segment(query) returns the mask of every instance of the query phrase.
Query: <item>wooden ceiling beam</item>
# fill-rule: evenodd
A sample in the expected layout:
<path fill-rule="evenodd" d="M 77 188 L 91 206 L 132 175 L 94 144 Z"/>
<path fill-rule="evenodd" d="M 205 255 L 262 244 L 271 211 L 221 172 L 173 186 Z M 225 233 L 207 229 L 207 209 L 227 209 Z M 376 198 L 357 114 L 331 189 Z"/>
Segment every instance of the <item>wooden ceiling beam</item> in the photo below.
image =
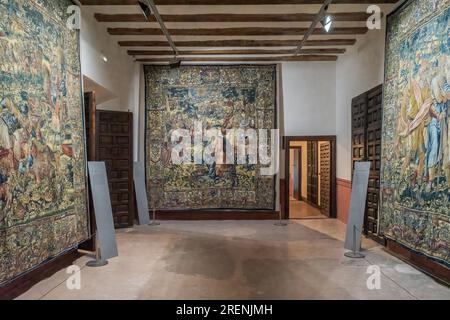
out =
<path fill-rule="evenodd" d="M 218 4 L 218 0 L 155 0 L 155 4 L 159 6 L 166 5 L 295 5 L 322 4 L 324 0 L 244 0 L 246 1 L 238 0 L 221 0 Z M 137 5 L 138 0 L 79 0 L 84 5 Z M 334 0 L 333 4 L 392 4 L 398 2 L 398 0 Z"/>
<path fill-rule="evenodd" d="M 293 54 L 295 50 L 259 50 L 203 50 L 181 51 L 178 53 L 182 56 L 197 55 L 270 55 Z M 173 55 L 173 52 L 168 50 L 128 50 L 128 54 L 132 56 L 151 56 L 166 55 L 168 56 Z M 342 48 L 326 48 L 324 49 L 320 48 L 315 49 L 303 49 L 300 54 L 343 54 L 346 50 Z"/>
<path fill-rule="evenodd" d="M 299 40 L 206 40 L 204 41 L 176 41 L 175 43 L 177 47 L 297 47 Z M 322 40 L 308 40 L 305 45 L 306 47 L 315 46 L 350 46 L 356 44 L 356 39 L 326 39 Z M 119 45 L 123 47 L 167 47 L 168 43 L 165 41 L 119 41 Z"/>
<path fill-rule="evenodd" d="M 162 15 L 163 20 L 166 22 L 246 22 L 310 22 L 314 20 L 315 14 L 299 13 L 294 14 L 222 14 L 170 15 Z M 95 17 L 98 22 L 147 22 L 143 14 L 107 14 L 95 13 Z M 366 21 L 371 16 L 365 12 L 343 12 L 341 13 L 330 13 L 334 21 Z M 151 16 L 151 22 L 156 22 L 155 18 Z"/>
<path fill-rule="evenodd" d="M 253 62 L 276 61 L 336 61 L 338 57 L 331 55 L 298 55 L 300 56 L 280 57 L 244 57 L 222 58 L 218 57 L 214 58 L 200 58 L 195 57 L 191 58 L 182 58 L 181 60 L 184 62 Z M 135 61 L 144 62 L 152 62 L 154 63 L 169 62 L 172 60 L 168 58 L 140 58 Z"/>
<path fill-rule="evenodd" d="M 169 33 L 173 36 L 262 36 L 285 35 L 304 35 L 308 30 L 308 28 L 278 28 L 249 27 L 245 28 L 226 28 L 190 29 L 168 29 Z M 109 35 L 162 35 L 162 31 L 157 28 L 107 28 Z M 313 31 L 313 35 L 359 35 L 367 33 L 368 29 L 367 27 L 348 27 L 344 28 L 336 27 L 327 32 L 322 28 L 317 28 Z"/>

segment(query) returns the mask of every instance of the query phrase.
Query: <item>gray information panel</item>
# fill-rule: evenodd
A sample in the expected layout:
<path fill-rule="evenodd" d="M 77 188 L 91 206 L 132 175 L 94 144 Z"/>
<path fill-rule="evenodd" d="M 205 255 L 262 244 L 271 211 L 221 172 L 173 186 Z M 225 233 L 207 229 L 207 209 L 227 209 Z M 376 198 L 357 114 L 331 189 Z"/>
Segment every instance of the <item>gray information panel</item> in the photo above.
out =
<path fill-rule="evenodd" d="M 146 225 L 150 224 L 150 218 L 149 213 L 147 192 L 146 188 L 145 179 L 146 175 L 145 174 L 145 166 L 143 162 L 134 162 L 134 180 L 136 197 L 137 205 L 139 220 L 139 225 Z"/>
<path fill-rule="evenodd" d="M 118 256 L 118 251 L 117 247 L 113 217 L 108 183 L 105 164 L 104 162 L 88 162 L 89 174 L 96 220 L 98 244 L 100 249 L 100 259 L 105 260 Z"/>
<path fill-rule="evenodd" d="M 368 185 L 371 162 L 357 162 L 355 165 L 351 197 L 347 227 L 347 231 L 345 245 L 345 249 L 359 251 L 361 247 L 361 237 L 364 220 Z M 354 240 L 354 233 L 356 237 Z"/>

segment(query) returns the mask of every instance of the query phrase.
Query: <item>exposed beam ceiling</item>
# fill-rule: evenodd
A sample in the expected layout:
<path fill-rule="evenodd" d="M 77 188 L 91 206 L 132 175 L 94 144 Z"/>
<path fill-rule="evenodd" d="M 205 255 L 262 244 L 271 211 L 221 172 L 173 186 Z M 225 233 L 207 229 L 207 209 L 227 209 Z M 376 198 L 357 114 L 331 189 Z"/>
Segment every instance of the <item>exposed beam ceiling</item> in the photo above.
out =
<path fill-rule="evenodd" d="M 296 47 L 300 43 L 296 40 L 206 40 L 204 41 L 176 41 L 175 43 L 177 47 Z M 356 43 L 356 39 L 329 39 L 325 40 L 308 40 L 305 46 L 325 46 L 348 45 L 353 45 Z M 165 47 L 169 45 L 166 41 L 119 41 L 119 45 L 125 47 Z"/>
<path fill-rule="evenodd" d="M 235 57 L 231 58 L 227 57 L 223 58 L 222 57 L 210 58 L 204 58 L 200 57 L 192 58 L 183 58 L 182 60 L 185 62 L 213 62 L 217 61 L 230 62 L 238 62 L 259 61 L 263 62 L 268 61 L 336 61 L 338 56 L 326 55 L 301 55 L 294 57 L 295 56 L 283 57 L 256 57 L 258 58 L 250 57 L 241 57 L 243 58 Z M 155 63 L 164 62 L 170 62 L 170 58 L 140 58 L 135 61 L 146 62 L 151 62 Z"/>
<path fill-rule="evenodd" d="M 333 25 L 330 31 L 326 32 L 320 23 L 316 23 L 321 9 L 328 0 L 153 0 L 162 21 L 158 25 L 154 15 L 146 20 L 138 5 L 138 0 L 80 0 L 84 7 L 107 31 L 120 46 L 126 49 L 129 55 L 146 62 L 165 62 L 173 55 L 168 42 L 164 37 L 160 26 L 162 22 L 178 51 L 178 55 L 188 61 L 335 61 L 339 55 L 346 52 L 346 47 L 352 46 L 369 32 L 365 22 L 371 15 L 365 12 L 369 5 L 378 4 L 384 13 L 388 13 L 398 0 L 333 0 L 327 13 L 332 16 Z M 301 48 L 296 57 L 297 50 Z"/>
<path fill-rule="evenodd" d="M 251 50 L 201 50 L 181 51 L 178 53 L 182 56 L 197 55 L 274 55 L 293 54 L 295 50 L 262 50 L 255 49 Z M 172 51 L 166 50 L 128 50 L 128 54 L 134 56 L 140 56 L 153 55 L 157 56 L 172 55 Z M 330 48 L 331 49 L 325 48 L 327 49 L 303 49 L 300 54 L 341 54 L 345 53 L 346 49 Z"/>
<path fill-rule="evenodd" d="M 289 35 L 303 35 L 309 30 L 306 28 L 270 28 L 255 27 L 251 28 L 221 28 L 215 29 L 211 28 L 205 29 L 168 29 L 169 33 L 174 36 L 180 35 L 187 36 L 257 36 Z M 108 33 L 112 35 L 161 35 L 163 34 L 161 30 L 156 28 L 108 28 Z M 322 28 L 318 28 L 314 29 L 313 34 L 320 35 L 348 35 L 365 34 L 369 30 L 365 27 L 354 27 L 350 28 L 334 28 L 328 33 Z"/>
<path fill-rule="evenodd" d="M 315 14 L 301 13 L 294 14 L 204 14 L 168 15 L 162 15 L 163 20 L 166 22 L 309 22 L 313 21 Z M 142 14 L 106 14 L 96 13 L 95 18 L 100 22 L 145 22 L 147 21 Z M 338 22 L 347 21 L 367 21 L 370 15 L 365 12 L 343 12 L 339 13 L 332 13 L 333 20 Z M 156 20 L 153 16 L 150 21 L 152 22 L 156 22 Z"/>

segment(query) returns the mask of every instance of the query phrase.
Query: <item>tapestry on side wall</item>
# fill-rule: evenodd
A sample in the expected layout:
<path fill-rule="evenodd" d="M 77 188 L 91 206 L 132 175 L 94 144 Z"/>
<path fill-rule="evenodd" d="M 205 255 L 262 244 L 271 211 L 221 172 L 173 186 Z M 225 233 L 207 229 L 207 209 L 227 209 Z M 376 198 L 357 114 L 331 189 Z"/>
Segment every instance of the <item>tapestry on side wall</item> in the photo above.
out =
<path fill-rule="evenodd" d="M 67 8 L 72 5 L 71 1 L 37 0 L 0 0 L 0 215 L 0 284 L 8 281 L 85 240 L 88 236 L 88 225 L 86 199 L 86 183 L 84 134 L 81 93 L 78 32 L 66 28 Z"/>
<path fill-rule="evenodd" d="M 386 51 L 386 74 L 384 94 L 384 103 L 382 185 L 380 227 L 385 236 L 416 252 L 427 256 L 448 265 L 450 261 L 450 149 L 449 131 L 450 77 L 449 34 L 450 0 L 414 0 L 408 2 L 388 17 Z"/>
<path fill-rule="evenodd" d="M 209 163 L 201 160 L 190 164 L 175 164 L 172 160 L 172 152 L 177 141 L 172 141 L 172 132 L 180 129 L 189 132 L 189 144 L 198 137 L 200 128 L 200 139 L 204 140 L 206 131 L 210 129 L 220 131 L 226 138 L 228 130 L 269 129 L 276 129 L 276 65 L 239 65 L 225 66 L 183 66 L 177 69 L 171 69 L 167 66 L 145 66 L 146 90 L 146 146 L 147 180 L 150 208 L 171 210 L 212 209 L 275 210 L 275 176 L 261 174 L 262 164 L 247 162 L 219 162 Z M 194 159 L 195 148 L 203 148 L 193 143 L 187 158 Z M 223 143 L 225 154 L 227 142 Z M 229 148 L 238 148 L 234 143 Z M 206 141 L 202 147 L 208 147 Z"/>

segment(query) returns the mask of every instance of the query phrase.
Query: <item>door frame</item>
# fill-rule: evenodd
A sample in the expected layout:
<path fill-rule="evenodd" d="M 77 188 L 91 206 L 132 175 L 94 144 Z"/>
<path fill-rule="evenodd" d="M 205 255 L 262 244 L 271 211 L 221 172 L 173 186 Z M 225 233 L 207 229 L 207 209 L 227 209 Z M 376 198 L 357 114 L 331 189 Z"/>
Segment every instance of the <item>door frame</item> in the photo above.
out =
<path fill-rule="evenodd" d="M 336 179 L 337 171 L 337 135 L 326 135 L 320 136 L 285 136 L 283 140 L 283 149 L 285 152 L 285 176 L 284 205 L 285 209 L 283 213 L 284 219 L 290 219 L 289 185 L 290 181 L 289 177 L 290 173 L 290 161 L 289 150 L 291 149 L 290 144 L 291 142 L 300 141 L 329 141 L 331 144 L 331 190 L 331 197 L 330 218 L 337 219 L 337 177 Z"/>

